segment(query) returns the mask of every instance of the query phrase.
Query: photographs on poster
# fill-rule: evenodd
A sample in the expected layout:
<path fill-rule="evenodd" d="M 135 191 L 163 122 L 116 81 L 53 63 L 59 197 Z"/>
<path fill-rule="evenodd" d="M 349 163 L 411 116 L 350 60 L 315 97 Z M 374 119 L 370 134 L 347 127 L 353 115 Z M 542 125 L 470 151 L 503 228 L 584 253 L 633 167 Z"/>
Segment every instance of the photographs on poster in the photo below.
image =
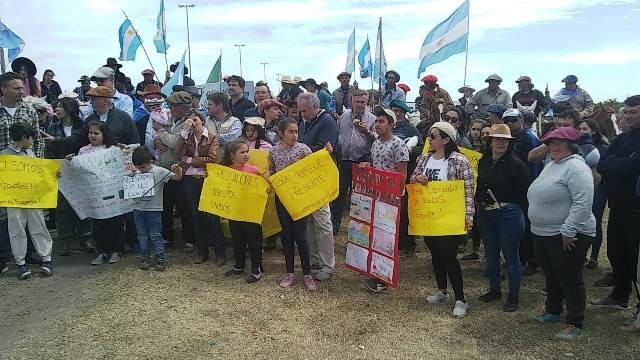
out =
<path fill-rule="evenodd" d="M 352 217 L 364 221 L 369 222 L 371 221 L 372 199 L 371 197 L 360 194 L 354 192 L 351 196 L 350 215 Z"/>
<path fill-rule="evenodd" d="M 348 226 L 348 240 L 353 243 L 357 244 L 364 247 L 369 247 L 369 241 L 370 225 L 358 222 L 354 220 L 350 220 Z"/>

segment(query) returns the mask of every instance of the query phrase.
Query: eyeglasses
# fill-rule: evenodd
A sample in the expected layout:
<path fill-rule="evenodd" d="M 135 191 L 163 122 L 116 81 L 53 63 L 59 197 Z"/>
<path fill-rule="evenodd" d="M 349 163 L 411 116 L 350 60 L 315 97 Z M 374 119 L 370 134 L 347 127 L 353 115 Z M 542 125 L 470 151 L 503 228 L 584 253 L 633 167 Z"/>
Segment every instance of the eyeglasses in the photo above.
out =
<path fill-rule="evenodd" d="M 520 120 L 520 118 L 516 117 L 506 117 L 502 119 L 505 124 L 514 123 Z"/>
<path fill-rule="evenodd" d="M 436 133 L 430 133 L 429 136 L 432 140 L 435 140 L 438 136 L 437 137 Z"/>
<path fill-rule="evenodd" d="M 459 122 L 459 118 L 457 117 L 451 117 L 446 115 L 442 115 L 441 117 L 444 121 L 453 123 L 457 123 Z"/>

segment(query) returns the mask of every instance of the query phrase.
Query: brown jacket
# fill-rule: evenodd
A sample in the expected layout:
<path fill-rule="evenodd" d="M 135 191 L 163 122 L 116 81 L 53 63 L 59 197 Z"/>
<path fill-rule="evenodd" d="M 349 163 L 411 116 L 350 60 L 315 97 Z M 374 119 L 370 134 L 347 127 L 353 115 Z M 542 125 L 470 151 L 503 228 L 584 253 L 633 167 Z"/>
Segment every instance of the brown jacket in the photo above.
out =
<path fill-rule="evenodd" d="M 333 94 L 331 94 L 335 97 L 336 101 L 336 113 L 338 114 L 342 114 L 343 110 L 344 99 L 343 98 L 343 93 L 339 87 L 338 89 L 334 90 Z M 352 87 L 350 84 L 348 93 L 349 99 L 351 99 L 355 90 L 353 86 Z M 351 105 L 351 101 L 349 101 L 350 106 Z"/>
<path fill-rule="evenodd" d="M 198 154 L 198 158 L 193 158 L 196 150 L 194 133 L 190 130 L 187 134 L 183 129 L 176 144 L 175 153 L 182 160 L 181 164 L 184 173 L 190 166 L 196 168 L 204 168 L 206 172 L 206 163 L 216 163 L 218 156 L 217 156 L 219 145 L 219 143 L 217 135 L 207 134 L 209 135 L 202 134 L 197 148 Z M 192 157 L 192 164 L 187 164 L 184 160 L 188 157 Z"/>

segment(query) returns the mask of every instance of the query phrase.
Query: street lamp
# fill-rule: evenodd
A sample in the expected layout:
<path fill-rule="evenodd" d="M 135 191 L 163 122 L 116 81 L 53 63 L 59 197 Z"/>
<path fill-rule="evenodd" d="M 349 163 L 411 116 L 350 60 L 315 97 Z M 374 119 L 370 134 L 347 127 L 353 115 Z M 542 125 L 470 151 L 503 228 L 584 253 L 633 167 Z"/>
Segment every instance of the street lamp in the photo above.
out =
<path fill-rule="evenodd" d="M 263 78 L 265 83 L 267 83 L 266 78 L 266 65 L 270 64 L 267 62 L 261 62 L 260 64 L 264 65 L 263 66 Z"/>
<path fill-rule="evenodd" d="M 277 73 L 276 76 L 277 81 L 278 85 L 278 92 L 282 91 L 281 90 L 281 86 L 280 79 L 283 74 L 279 73 Z"/>
<path fill-rule="evenodd" d="M 246 45 L 244 44 L 234 44 L 234 46 L 238 48 L 239 52 L 239 56 L 240 72 L 240 77 L 244 76 L 243 75 L 242 70 L 242 53 L 241 49 Z"/>
<path fill-rule="evenodd" d="M 190 45 L 190 37 L 189 22 L 188 9 L 191 8 L 195 7 L 195 4 L 179 4 L 178 7 L 181 8 L 185 8 L 186 16 L 187 32 L 188 52 L 189 67 L 191 70 L 191 74 L 193 74 L 193 70 L 191 62 Z"/>

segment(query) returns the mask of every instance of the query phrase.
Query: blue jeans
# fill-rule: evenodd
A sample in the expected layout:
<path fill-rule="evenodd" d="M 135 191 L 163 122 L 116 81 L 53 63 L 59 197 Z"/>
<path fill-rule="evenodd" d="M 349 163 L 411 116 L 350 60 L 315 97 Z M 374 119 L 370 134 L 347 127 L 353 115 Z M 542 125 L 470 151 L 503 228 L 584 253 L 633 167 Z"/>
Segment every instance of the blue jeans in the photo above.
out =
<path fill-rule="evenodd" d="M 501 209 L 489 210 L 479 209 L 478 216 L 478 224 L 481 236 L 485 243 L 486 259 L 486 266 L 491 289 L 500 291 L 500 253 L 501 249 L 506 261 L 509 284 L 509 296 L 518 299 L 522 276 L 522 267 L 519 256 L 519 252 L 520 240 L 523 234 L 525 226 L 523 212 L 521 206 L 517 204 L 506 204 Z"/>
<path fill-rule="evenodd" d="M 606 189 L 604 185 L 599 185 L 595 190 L 593 199 L 592 210 L 596 220 L 596 236 L 592 244 L 592 246 L 590 258 L 597 261 L 600 250 L 602 242 L 603 233 L 602 224 L 602 220 L 607 201 L 607 193 Z"/>
<path fill-rule="evenodd" d="M 165 259 L 164 246 L 164 240 L 162 236 L 162 211 L 145 211 L 133 210 L 133 216 L 137 233 L 137 237 L 140 256 L 149 258 L 149 239 L 153 243 L 156 259 Z"/>

